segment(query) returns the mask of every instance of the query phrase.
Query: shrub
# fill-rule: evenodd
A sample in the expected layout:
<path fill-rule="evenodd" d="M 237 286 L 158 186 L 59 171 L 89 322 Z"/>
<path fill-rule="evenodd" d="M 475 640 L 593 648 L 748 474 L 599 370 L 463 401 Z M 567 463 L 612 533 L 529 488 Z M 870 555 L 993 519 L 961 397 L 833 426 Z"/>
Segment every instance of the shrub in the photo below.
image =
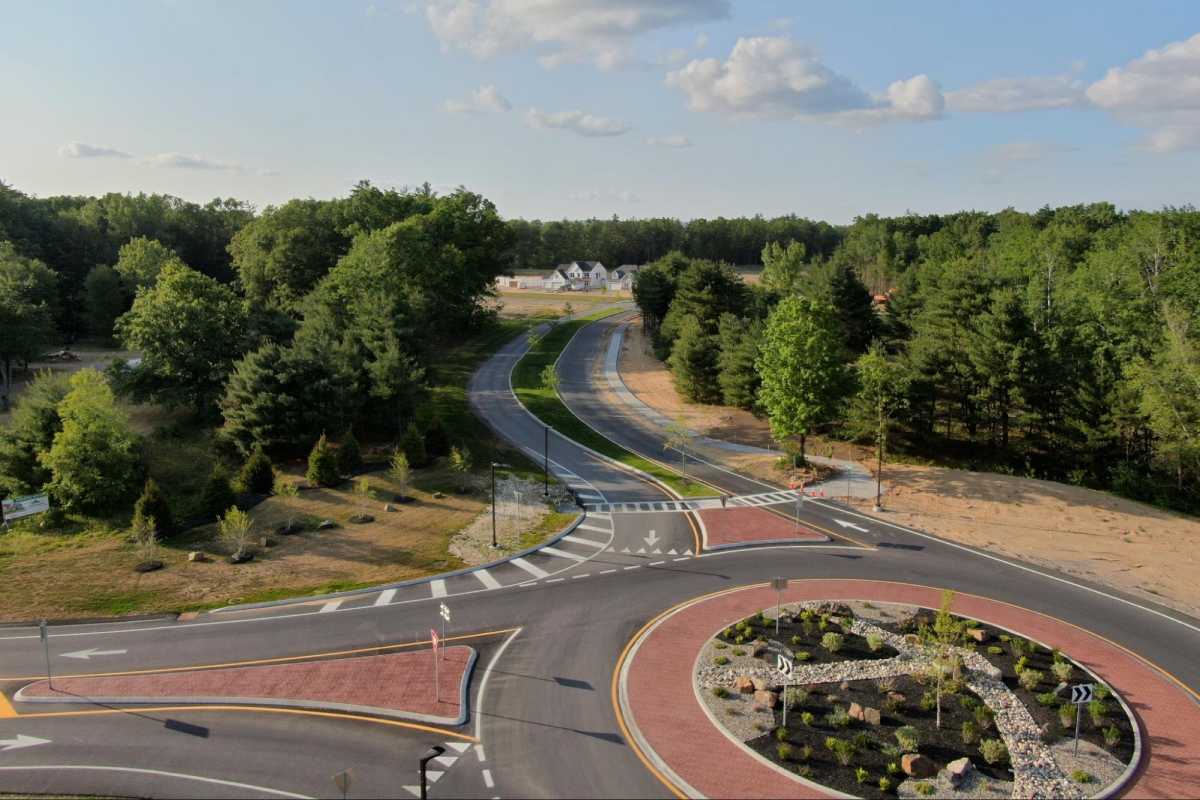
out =
<path fill-rule="evenodd" d="M 964 744 L 969 745 L 976 743 L 980 739 L 980 734 L 976 723 L 972 720 L 964 720 L 962 724 L 961 735 Z"/>
<path fill-rule="evenodd" d="M 249 493 L 263 495 L 267 494 L 272 490 L 274 482 L 274 470 L 270 460 L 260 447 L 256 447 L 241 468 L 238 477 L 238 483 L 241 491 Z"/>
<path fill-rule="evenodd" d="M 899 727 L 895 732 L 895 737 L 901 749 L 909 753 L 914 753 L 918 751 L 919 745 L 918 730 L 912 726 L 906 726 Z"/>
<path fill-rule="evenodd" d="M 804 744 L 799 747 L 797 758 L 801 761 L 807 761 L 811 758 L 813 751 L 812 747 L 808 744 Z"/>
<path fill-rule="evenodd" d="M 719 650 L 723 650 L 728 648 L 728 645 L 723 642 L 718 641 L 713 644 L 714 649 Z"/>
<path fill-rule="evenodd" d="M 1030 646 L 1030 642 L 1020 637 L 1012 637 L 1010 644 L 1013 654 L 1019 657 L 1023 657 L 1027 654 L 1032 652 L 1032 648 Z"/>
<path fill-rule="evenodd" d="M 846 709 L 836 704 L 831 711 L 826 715 L 825 720 L 828 725 L 835 728 L 845 728 L 849 726 L 851 722 L 851 718 Z"/>
<path fill-rule="evenodd" d="M 744 636 L 740 634 L 734 637 L 734 643 L 739 645 L 744 643 L 747 640 Z"/>
<path fill-rule="evenodd" d="M 803 724 L 809 727 L 813 727 L 815 722 L 815 715 L 811 712 L 806 711 L 801 713 L 801 720 Z"/>
<path fill-rule="evenodd" d="M 1007 746 L 1001 739 L 983 739 L 980 744 L 980 751 L 985 761 L 990 765 L 994 765 L 1006 763 L 1009 757 Z"/>
<path fill-rule="evenodd" d="M 819 630 L 824 631 L 828 628 L 829 624 L 829 615 L 825 614 L 821 614 L 819 618 L 818 625 Z"/>
<path fill-rule="evenodd" d="M 880 694 L 885 694 L 894 691 L 897 684 L 896 680 L 894 676 L 889 676 L 875 680 L 875 685 Z"/>
<path fill-rule="evenodd" d="M 872 653 L 880 650 L 884 643 L 883 637 L 875 633 L 870 633 L 865 637 L 868 647 Z"/>
<path fill-rule="evenodd" d="M 881 776 L 878 781 L 878 786 L 881 792 L 885 793 L 890 792 L 893 786 L 893 782 L 888 776 Z"/>
<path fill-rule="evenodd" d="M 858 784 L 866 784 L 870 777 L 870 773 L 864 767 L 858 767 L 855 771 L 855 777 Z"/>
<path fill-rule="evenodd" d="M 1102 727 L 1105 721 L 1107 709 L 1107 704 L 1102 700 L 1094 697 L 1087 705 L 1088 712 L 1093 726 L 1097 728 Z"/>
<path fill-rule="evenodd" d="M 834 737 L 828 737 L 825 741 L 826 748 L 832 752 L 840 765 L 844 767 L 849 766 L 852 761 L 857 749 L 856 745 L 851 741 Z"/>
<path fill-rule="evenodd" d="M 143 490 L 134 507 L 134 517 L 141 517 L 146 520 L 154 519 L 154 530 L 157 536 L 162 537 L 169 535 L 174 530 L 174 520 L 172 510 L 167 498 L 153 478 L 146 480 Z"/>
<path fill-rule="evenodd" d="M 808 690 L 801 687 L 790 686 L 785 689 L 785 700 L 789 709 L 796 710 L 800 708 L 807 701 L 809 694 Z"/>
<path fill-rule="evenodd" d="M 936 790 L 935 785 L 927 781 L 923 781 L 915 784 L 914 787 L 918 794 L 925 796 L 932 796 Z"/>
<path fill-rule="evenodd" d="M 744 656 L 746 651 L 741 648 L 734 648 L 731 652 L 736 656 Z"/>
<path fill-rule="evenodd" d="M 201 502 L 206 514 L 218 515 L 236 504 L 236 497 L 233 491 L 228 475 L 223 466 L 216 464 L 213 469 L 203 489 Z"/>
<path fill-rule="evenodd" d="M 1018 675 L 1028 668 L 1028 658 L 1025 656 L 1021 656 L 1016 661 L 1014 665 L 1014 670 Z"/>
<path fill-rule="evenodd" d="M 987 706 L 981 704 L 975 707 L 973 713 L 976 723 L 981 731 L 986 731 L 991 729 L 994 724 L 994 712 Z"/>
<path fill-rule="evenodd" d="M 811 779 L 814 773 L 813 769 L 809 764 L 804 764 L 796 767 L 797 774 L 802 777 L 807 779 Z"/>
<path fill-rule="evenodd" d="M 805 636 L 811 636 L 814 634 L 816 627 L 811 618 L 803 618 L 802 616 L 801 623 Z"/>
<path fill-rule="evenodd" d="M 339 472 L 345 476 L 353 473 L 362 466 L 361 448 L 351 429 L 346 435 L 341 442 L 336 452 L 336 461 Z"/>
<path fill-rule="evenodd" d="M 904 755 L 904 751 L 897 745 L 889 742 L 879 742 L 879 750 L 882 756 L 889 759 L 899 759 Z"/>
<path fill-rule="evenodd" d="M 836 654 L 842 648 L 844 641 L 843 635 L 830 632 L 823 635 L 821 642 L 821 646 L 829 652 Z"/>
<path fill-rule="evenodd" d="M 428 465 L 429 459 L 424 438 L 414 422 L 410 422 L 401 438 L 399 446 L 404 452 L 413 468 L 421 468 Z"/>
<path fill-rule="evenodd" d="M 724 687 L 720 686 L 712 687 L 712 694 L 719 699 L 723 699 L 729 697 L 729 691 Z"/>
<path fill-rule="evenodd" d="M 1052 691 L 1036 694 L 1036 701 L 1041 705 L 1048 707 L 1055 706 L 1058 702 L 1058 697 L 1056 693 Z"/>
<path fill-rule="evenodd" d="M 1097 684 L 1094 689 L 1094 696 L 1102 700 L 1105 700 L 1112 696 L 1111 690 L 1106 684 Z"/>
<path fill-rule="evenodd" d="M 1058 718 L 1061 726 L 1065 729 L 1069 729 L 1073 727 L 1078 712 L 1075 704 L 1065 703 L 1058 708 Z"/>
<path fill-rule="evenodd" d="M 1038 670 L 1031 669 L 1027 669 L 1019 673 L 1018 680 L 1021 686 L 1028 691 L 1032 692 L 1035 691 L 1044 678 L 1044 673 Z"/>
<path fill-rule="evenodd" d="M 335 456 L 330 447 L 326 436 L 322 434 L 310 453 L 306 475 L 307 479 L 318 486 L 329 487 L 337 485 L 340 481 L 340 477 Z"/>
<path fill-rule="evenodd" d="M 797 646 L 803 643 L 803 638 L 798 635 L 794 635 L 790 638 L 790 642 L 793 646 Z"/>
<path fill-rule="evenodd" d="M 895 714 L 901 708 L 901 703 L 898 699 L 891 696 L 886 696 L 881 699 L 880 704 L 882 710 L 889 714 Z"/>
<path fill-rule="evenodd" d="M 801 662 L 805 662 L 811 659 L 811 654 L 807 651 L 799 651 L 794 654 L 794 661 Z"/>
<path fill-rule="evenodd" d="M 1050 668 L 1055 678 L 1061 682 L 1065 682 L 1069 681 L 1073 672 L 1073 668 L 1070 663 L 1063 661 L 1055 661 Z"/>
<path fill-rule="evenodd" d="M 219 522 L 219 535 L 229 548 L 234 558 L 239 558 L 245 555 L 250 547 L 253 536 L 253 523 L 248 514 L 240 510 L 235 506 L 231 506 Z"/>
<path fill-rule="evenodd" d="M 424 436 L 424 444 L 428 455 L 434 458 L 449 455 L 450 441 L 442 422 L 436 415 L 430 422 Z"/>
<path fill-rule="evenodd" d="M 722 666 L 726 665 L 730 662 L 729 658 L 723 655 L 713 657 L 713 662 L 715 665 Z"/>
<path fill-rule="evenodd" d="M 785 743 L 779 743 L 776 748 L 776 754 L 780 761 L 791 761 L 794 756 L 794 751 L 792 745 Z"/>
<path fill-rule="evenodd" d="M 1004 653 L 1003 647 L 992 645 L 987 647 L 987 652 L 992 655 L 998 656 Z"/>
<path fill-rule="evenodd" d="M 1114 747 L 1121 741 L 1121 731 L 1114 725 L 1110 725 L 1103 730 L 1103 734 L 1105 743 L 1110 749 Z"/>
<path fill-rule="evenodd" d="M 901 768 L 897 762 L 892 761 L 887 764 L 886 770 L 889 775 L 897 775 L 901 773 Z"/>
<path fill-rule="evenodd" d="M 728 639 L 732 639 L 734 635 L 734 631 L 732 627 L 725 629 L 722 633 L 723 636 Z"/>
<path fill-rule="evenodd" d="M 937 694 L 933 691 L 927 691 L 922 694 L 919 703 L 921 709 L 927 712 L 931 712 L 935 710 L 937 705 Z"/>
<path fill-rule="evenodd" d="M 1006 643 L 1010 642 L 1012 637 L 1007 634 L 1002 634 L 998 637 L 1001 641 Z"/>
<path fill-rule="evenodd" d="M 972 696 L 968 694 L 964 694 L 958 697 L 960 707 L 967 711 L 973 712 L 973 711 L 979 704 L 977 700 Z"/>
<path fill-rule="evenodd" d="M 1071 772 L 1071 779 L 1077 783 L 1086 784 L 1094 781 L 1094 777 L 1089 773 L 1081 769 L 1077 769 Z"/>
<path fill-rule="evenodd" d="M 775 729 L 774 734 L 777 741 L 782 742 L 786 742 L 788 738 L 788 730 L 784 727 L 780 726 Z"/>

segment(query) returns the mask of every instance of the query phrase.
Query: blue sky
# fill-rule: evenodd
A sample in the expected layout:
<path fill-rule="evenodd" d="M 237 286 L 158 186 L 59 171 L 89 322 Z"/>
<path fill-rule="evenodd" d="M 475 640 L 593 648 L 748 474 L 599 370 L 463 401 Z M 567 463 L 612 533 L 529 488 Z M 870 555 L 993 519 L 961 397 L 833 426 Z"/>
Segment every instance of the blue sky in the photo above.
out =
<path fill-rule="evenodd" d="M 1 0 L 6 36 L 0 55 L 0 180 L 37 195 L 161 191 L 198 201 L 230 195 L 264 206 L 298 196 L 338 196 L 363 177 L 381 185 L 467 186 L 493 199 L 506 217 L 772 215 L 786 212 L 843 223 L 858 214 L 1016 208 L 1107 200 L 1125 208 L 1191 203 L 1200 173 L 1200 6 L 1195 3 L 804 3 L 743 0 L 381 0 L 350 2 L 202 2 L 152 0 L 105 3 Z"/>

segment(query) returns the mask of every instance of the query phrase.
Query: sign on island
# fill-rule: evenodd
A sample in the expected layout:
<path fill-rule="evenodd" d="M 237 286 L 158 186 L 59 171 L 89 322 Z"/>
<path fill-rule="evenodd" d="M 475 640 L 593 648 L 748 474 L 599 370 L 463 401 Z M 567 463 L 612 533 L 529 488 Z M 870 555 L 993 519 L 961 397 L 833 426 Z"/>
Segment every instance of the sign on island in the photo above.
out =
<path fill-rule="evenodd" d="M 0 500 L 0 507 L 2 507 L 2 521 L 7 522 L 36 514 L 45 512 L 49 510 L 49 500 L 47 494 L 38 494 Z"/>

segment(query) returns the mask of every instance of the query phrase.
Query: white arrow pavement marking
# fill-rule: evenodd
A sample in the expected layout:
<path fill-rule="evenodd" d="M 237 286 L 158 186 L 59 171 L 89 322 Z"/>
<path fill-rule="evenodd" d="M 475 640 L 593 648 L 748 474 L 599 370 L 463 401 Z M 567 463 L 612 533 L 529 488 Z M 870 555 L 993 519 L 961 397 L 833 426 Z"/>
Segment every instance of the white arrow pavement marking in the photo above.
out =
<path fill-rule="evenodd" d="M 835 519 L 835 522 L 843 528 L 849 528 L 867 534 L 868 530 L 856 524 L 839 519 Z"/>
<path fill-rule="evenodd" d="M 115 650 L 103 650 L 96 648 L 88 648 L 90 649 L 59 654 L 63 657 L 88 660 L 93 656 L 116 655 L 124 654 L 128 651 L 123 649 Z"/>
<path fill-rule="evenodd" d="M 659 540 L 655 530 L 651 529 L 646 537 L 644 537 L 644 541 L 646 542 L 648 547 L 653 547 Z"/>
<path fill-rule="evenodd" d="M 435 757 L 434 761 L 448 768 L 452 766 L 458 758 L 458 756 L 446 756 L 444 755 Z"/>
<path fill-rule="evenodd" d="M 8 751 L 50 743 L 51 740 L 21 734 L 17 734 L 16 738 L 10 739 L 0 739 L 0 751 Z"/>
<path fill-rule="evenodd" d="M 471 745 L 469 743 L 459 742 L 447 742 L 446 745 L 450 748 L 454 749 L 456 752 L 461 753 L 465 752 Z"/>
<path fill-rule="evenodd" d="M 426 775 L 427 781 L 432 784 L 436 782 L 445 774 L 444 771 L 434 770 L 427 770 Z"/>
<path fill-rule="evenodd" d="M 402 788 L 410 793 L 415 797 L 420 797 L 420 787 L 411 785 L 406 785 L 402 787 Z"/>

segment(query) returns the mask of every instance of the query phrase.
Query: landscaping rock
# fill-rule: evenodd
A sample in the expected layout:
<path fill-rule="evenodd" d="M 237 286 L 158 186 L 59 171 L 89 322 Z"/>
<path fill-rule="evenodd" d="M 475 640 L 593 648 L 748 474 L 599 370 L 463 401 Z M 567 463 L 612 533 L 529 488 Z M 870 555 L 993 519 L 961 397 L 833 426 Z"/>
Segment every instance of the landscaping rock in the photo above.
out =
<path fill-rule="evenodd" d="M 253 560 L 254 554 L 248 551 L 244 551 L 230 556 L 228 559 L 229 563 L 234 564 L 239 564 L 246 563 Z"/>
<path fill-rule="evenodd" d="M 898 692 L 892 691 L 887 694 L 888 699 L 896 703 L 903 704 L 907 699 L 905 694 Z"/>
<path fill-rule="evenodd" d="M 259 546 L 265 548 L 270 548 L 276 546 L 276 541 L 272 538 L 268 536 L 260 537 Z"/>
<path fill-rule="evenodd" d="M 363 513 L 352 515 L 349 519 L 350 523 L 363 524 L 374 522 L 375 519 L 372 515 Z"/>
<path fill-rule="evenodd" d="M 853 719 L 860 721 L 864 721 L 865 716 L 863 707 L 858 702 L 852 702 L 849 707 L 848 716 Z"/>
<path fill-rule="evenodd" d="M 301 532 L 303 529 L 301 525 L 293 522 L 294 523 L 286 523 L 277 527 L 275 531 L 276 535 L 295 535 Z"/>
<path fill-rule="evenodd" d="M 920 754 L 911 753 L 902 755 L 901 763 L 901 767 L 905 774 L 911 777 L 922 778 L 931 777 L 937 774 L 937 769 L 935 764 L 928 758 Z"/>
<path fill-rule="evenodd" d="M 980 628 L 971 628 L 966 630 L 966 634 L 973 640 L 978 643 L 982 643 L 986 642 L 991 638 L 990 634 L 986 629 Z"/>
<path fill-rule="evenodd" d="M 739 693 L 744 694 L 749 694 L 756 691 L 752 679 L 745 676 L 738 676 L 734 682 L 734 690 Z"/>
<path fill-rule="evenodd" d="M 769 691 L 755 691 L 753 697 L 755 703 L 769 709 L 774 709 L 778 703 L 779 699 L 776 693 Z"/>
<path fill-rule="evenodd" d="M 768 685 L 766 680 L 760 677 L 750 677 L 755 691 L 764 691 L 768 690 Z"/>
<path fill-rule="evenodd" d="M 434 499 L 445 499 L 445 494 L 440 491 L 436 491 L 431 494 Z"/>
<path fill-rule="evenodd" d="M 397 511 L 396 507 L 389 503 L 383 505 L 383 510 L 386 512 L 393 512 Z"/>
<path fill-rule="evenodd" d="M 767 652 L 767 647 L 766 642 L 759 640 L 753 643 L 750 653 L 751 657 L 759 657 L 763 655 Z"/>
<path fill-rule="evenodd" d="M 325 519 L 320 522 L 317 527 L 318 530 L 328 530 L 338 528 L 337 523 L 329 519 Z"/>
<path fill-rule="evenodd" d="M 158 570 L 164 568 L 164 563 L 159 560 L 150 560 L 137 564 L 134 569 L 137 573 L 145 573 Z"/>
<path fill-rule="evenodd" d="M 869 707 L 863 708 L 863 720 L 868 724 L 874 726 L 878 726 L 882 724 L 881 713 L 879 709 Z"/>
<path fill-rule="evenodd" d="M 850 690 L 850 685 L 848 681 L 843 680 L 839 685 L 839 690 L 844 692 Z"/>
<path fill-rule="evenodd" d="M 950 784 L 955 787 L 960 786 L 968 777 L 974 768 L 970 759 L 966 757 L 962 757 L 947 764 L 945 771 Z"/>
<path fill-rule="evenodd" d="M 188 553 L 187 561 L 191 563 L 200 563 L 207 562 L 210 560 L 206 554 L 201 551 L 192 551 Z"/>

